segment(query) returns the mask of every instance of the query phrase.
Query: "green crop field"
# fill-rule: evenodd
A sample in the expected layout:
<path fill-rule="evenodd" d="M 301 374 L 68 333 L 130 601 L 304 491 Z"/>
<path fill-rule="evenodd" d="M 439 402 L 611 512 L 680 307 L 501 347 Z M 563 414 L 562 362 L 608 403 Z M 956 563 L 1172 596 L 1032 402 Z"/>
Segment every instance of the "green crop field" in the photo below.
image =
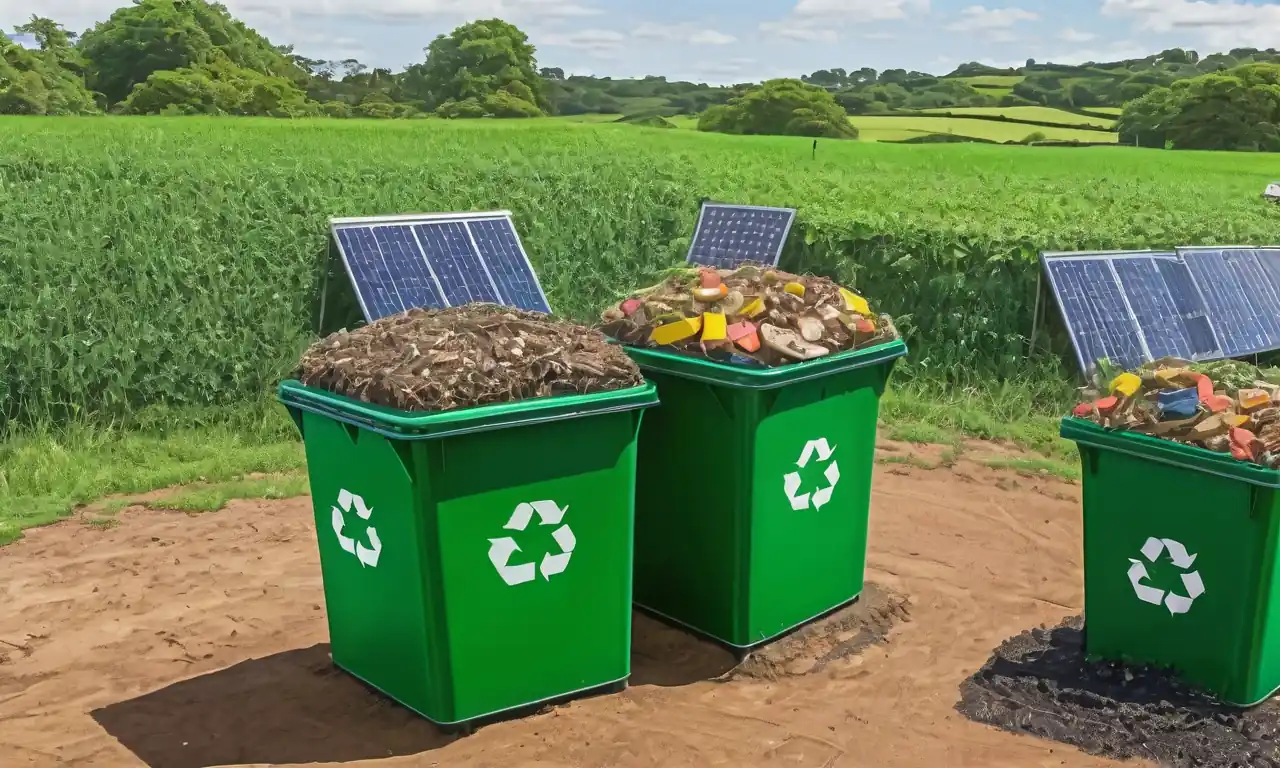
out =
<path fill-rule="evenodd" d="M 0 128 L 0 288 L 7 331 L 0 335 L 0 399 L 6 419 L 28 424 L 90 414 L 128 418 L 157 405 L 219 407 L 263 396 L 313 337 L 329 216 L 510 208 L 555 309 L 588 320 L 606 303 L 684 258 L 700 198 L 797 207 L 800 213 L 783 266 L 828 274 L 868 294 L 879 308 L 899 317 L 913 352 L 905 372 L 959 381 L 1025 377 L 1053 360 L 1027 361 L 1039 249 L 1166 247 L 1180 244 L 1276 241 L 1275 211 L 1257 193 L 1280 173 L 1280 157 L 1251 154 L 1168 153 L 1124 148 L 1042 148 L 971 145 L 907 146 L 825 140 L 813 160 L 810 139 L 731 136 L 552 121 L 286 121 L 220 118 L 4 118 Z"/>
<path fill-rule="evenodd" d="M 1123 112 L 1123 108 L 1119 107 L 1089 107 L 1089 111 L 1098 113 L 1114 115 L 1118 117 Z"/>
<path fill-rule="evenodd" d="M 982 76 L 961 77 L 953 79 L 969 84 L 971 87 L 980 88 L 1006 88 L 1011 89 L 1026 78 L 1021 75 L 986 75 Z"/>
<path fill-rule="evenodd" d="M 956 116 L 977 115 L 1003 116 L 1013 120 L 1021 120 L 1052 123 L 1065 126 L 1091 125 L 1106 128 L 1114 128 L 1115 120 L 1078 114 L 1050 107 L 1022 106 L 1020 107 L 957 107 L 919 110 L 921 113 L 930 114 L 949 113 Z"/>
<path fill-rule="evenodd" d="M 931 133 L 938 134 L 952 134 L 1002 142 L 1009 141 L 1020 141 L 1033 132 L 1042 133 L 1047 140 L 1061 141 L 1104 142 L 1116 142 L 1116 135 L 1111 133 L 1063 127 L 1051 127 L 954 117 L 859 116 L 850 116 L 850 121 L 858 128 L 862 139 L 876 141 L 894 140 Z"/>

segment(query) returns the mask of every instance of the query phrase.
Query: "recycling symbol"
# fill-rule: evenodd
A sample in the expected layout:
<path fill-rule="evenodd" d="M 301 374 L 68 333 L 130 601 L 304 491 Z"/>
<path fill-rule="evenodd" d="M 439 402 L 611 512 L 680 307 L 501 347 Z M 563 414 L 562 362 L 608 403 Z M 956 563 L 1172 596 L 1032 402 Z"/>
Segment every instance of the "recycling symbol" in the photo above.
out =
<path fill-rule="evenodd" d="M 1137 597 L 1144 602 L 1154 605 L 1165 604 L 1171 615 L 1185 614 L 1191 609 L 1194 600 L 1206 592 L 1198 571 L 1188 571 L 1198 555 L 1188 554 L 1185 546 L 1176 540 L 1150 537 L 1142 547 L 1141 552 L 1148 562 L 1155 563 L 1162 553 L 1167 550 L 1172 563 L 1182 571 L 1181 580 L 1186 596 L 1171 591 L 1167 592 L 1141 583 L 1148 575 L 1145 564 L 1137 559 L 1129 558 L 1131 565 L 1128 571 L 1128 576 Z"/>
<path fill-rule="evenodd" d="M 551 576 L 562 573 L 566 569 L 576 544 L 576 539 L 570 527 L 561 523 L 568 506 L 562 508 L 554 501 L 544 500 L 518 504 L 503 529 L 515 531 L 525 531 L 536 512 L 543 526 L 559 526 L 551 535 L 562 551 L 558 554 L 546 553 L 539 564 L 532 562 L 513 564 L 509 563 L 513 554 L 522 551 L 515 540 L 509 536 L 491 539 L 488 556 L 499 575 L 509 587 L 534 580 L 539 570 L 545 580 L 550 580 Z"/>
<path fill-rule="evenodd" d="M 819 461 L 830 461 L 824 473 L 827 485 L 810 493 L 799 493 L 803 481 L 799 471 L 794 471 L 784 476 L 784 489 L 794 511 L 801 511 L 811 506 L 817 510 L 829 502 L 840 477 L 838 463 L 832 457 L 835 447 L 829 445 L 825 437 L 807 442 L 799 459 L 796 463 L 800 469 L 804 469 L 816 453 Z"/>
<path fill-rule="evenodd" d="M 363 498 L 342 488 L 339 493 L 337 506 L 332 507 L 332 526 L 342 550 L 356 556 L 362 567 L 376 568 L 382 551 L 382 546 L 375 527 L 369 526 L 365 529 L 371 546 L 367 547 L 362 543 L 344 534 L 345 520 L 344 513 L 350 512 L 354 508 L 357 515 L 363 520 L 369 520 L 373 510 L 368 508 Z"/>

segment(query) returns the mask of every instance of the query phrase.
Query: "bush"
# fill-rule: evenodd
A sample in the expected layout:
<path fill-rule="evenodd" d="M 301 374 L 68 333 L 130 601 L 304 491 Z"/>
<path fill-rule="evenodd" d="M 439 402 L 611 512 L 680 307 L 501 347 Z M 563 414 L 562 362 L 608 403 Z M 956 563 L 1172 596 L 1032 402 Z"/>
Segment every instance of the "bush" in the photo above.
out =
<path fill-rule="evenodd" d="M 821 88 L 793 79 L 779 79 L 766 82 L 731 100 L 728 104 L 708 109 L 699 122 L 699 130 L 736 134 L 761 135 L 789 135 L 857 139 L 857 129 L 848 121 L 848 113 L 836 101 L 832 94 Z"/>

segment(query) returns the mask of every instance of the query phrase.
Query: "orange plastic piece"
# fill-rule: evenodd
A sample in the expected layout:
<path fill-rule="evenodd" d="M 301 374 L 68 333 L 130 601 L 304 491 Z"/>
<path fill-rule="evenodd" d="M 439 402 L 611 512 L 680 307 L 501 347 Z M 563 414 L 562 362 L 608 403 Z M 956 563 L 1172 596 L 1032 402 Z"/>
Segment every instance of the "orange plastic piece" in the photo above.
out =
<path fill-rule="evenodd" d="M 634 298 L 623 301 L 620 306 L 620 311 L 622 311 L 625 316 L 629 316 L 633 314 L 641 307 L 643 302 L 639 299 Z"/>
<path fill-rule="evenodd" d="M 1074 407 L 1072 412 L 1074 416 L 1083 418 L 1088 416 L 1093 413 L 1094 407 L 1093 403 L 1080 403 Z"/>
<path fill-rule="evenodd" d="M 710 270 L 702 270 L 700 274 L 700 284 L 702 288 L 716 288 L 722 285 L 722 279 L 716 271 Z"/>
<path fill-rule="evenodd" d="M 1222 413 L 1231 408 L 1234 403 L 1230 397 L 1223 395 L 1210 394 L 1207 398 L 1202 398 L 1202 402 L 1211 413 Z"/>
<path fill-rule="evenodd" d="M 744 321 L 729 326 L 726 331 L 727 338 L 747 352 L 754 352 L 760 349 L 760 341 L 756 326 L 752 323 Z"/>
<path fill-rule="evenodd" d="M 1229 434 L 1231 443 L 1231 453 L 1234 458 L 1240 460 L 1255 461 L 1261 446 L 1259 440 L 1253 432 L 1242 428 L 1232 428 Z"/>
<path fill-rule="evenodd" d="M 857 333 L 864 334 L 875 334 L 875 326 L 873 322 L 866 318 L 859 318 L 855 323 L 855 329 Z"/>
<path fill-rule="evenodd" d="M 1214 395 L 1214 389 L 1212 381 L 1207 375 L 1188 372 L 1186 376 L 1196 382 L 1195 386 L 1200 400 L 1205 403 Z"/>
<path fill-rule="evenodd" d="M 1100 399 L 1093 404 L 1102 415 L 1108 415 L 1116 409 L 1119 404 L 1119 399 L 1114 396 L 1109 396 Z"/>
<path fill-rule="evenodd" d="M 1247 412 L 1271 406 L 1271 396 L 1267 391 L 1260 389 L 1243 389 L 1238 392 L 1238 400 L 1241 410 Z"/>

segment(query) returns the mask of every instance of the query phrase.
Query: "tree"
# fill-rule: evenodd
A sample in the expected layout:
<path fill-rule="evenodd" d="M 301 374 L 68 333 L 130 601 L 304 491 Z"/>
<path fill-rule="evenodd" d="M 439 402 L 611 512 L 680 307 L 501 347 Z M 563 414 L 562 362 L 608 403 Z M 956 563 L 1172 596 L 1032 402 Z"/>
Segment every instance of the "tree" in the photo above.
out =
<path fill-rule="evenodd" d="M 557 68 L 543 68 L 539 70 L 539 75 L 543 78 L 547 80 L 563 81 L 566 78 L 563 69 Z"/>
<path fill-rule="evenodd" d="M 28 33 L 43 38 L 40 51 L 28 51 L 0 34 L 0 114 L 49 115 L 86 114 L 97 112 L 97 105 L 78 74 L 79 60 L 69 43 L 69 37 L 56 23 L 33 16 L 31 23 L 19 29 L 36 29 Z"/>
<path fill-rule="evenodd" d="M 84 35 L 78 45 L 86 63 L 86 80 L 89 87 L 102 93 L 112 103 L 124 100 L 136 86 L 158 71 L 173 71 L 211 65 L 219 61 L 270 76 L 283 77 L 299 85 L 307 82 L 309 75 L 262 36 L 232 17 L 224 6 L 202 0 L 135 0 L 134 4 L 119 9 Z"/>
<path fill-rule="evenodd" d="M 1138 143 L 1144 146 L 1172 146 L 1177 149 L 1280 151 L 1280 64 L 1249 64 L 1224 71 L 1178 81 L 1167 87 L 1157 87 L 1142 97 L 1127 104 L 1118 122 L 1121 141 Z"/>
<path fill-rule="evenodd" d="M 727 105 L 714 107 L 704 112 L 699 122 L 699 130 L 741 134 L 793 135 L 836 138 L 857 138 L 857 129 L 849 122 L 847 113 L 836 101 L 832 94 L 822 88 L 794 79 L 778 79 L 768 81 L 731 100 Z"/>
<path fill-rule="evenodd" d="M 489 19 L 469 23 L 455 29 L 451 34 L 438 36 L 426 50 L 427 59 L 413 80 L 420 90 L 412 95 L 432 108 L 440 108 L 450 103 L 449 116 L 457 116 L 458 105 L 466 104 L 464 111 L 474 113 L 473 104 L 484 111 L 488 106 L 530 115 L 542 115 L 551 109 L 546 81 L 539 76 L 533 47 L 523 31 L 499 19 Z M 528 105 L 516 105 L 511 100 L 525 101 Z"/>
<path fill-rule="evenodd" d="M 318 113 L 318 108 L 308 103 L 305 94 L 286 78 L 264 74 L 237 66 L 224 61 L 211 66 L 154 71 L 144 83 L 137 85 L 122 105 L 122 111 L 128 114 L 213 114 L 297 117 Z"/>

